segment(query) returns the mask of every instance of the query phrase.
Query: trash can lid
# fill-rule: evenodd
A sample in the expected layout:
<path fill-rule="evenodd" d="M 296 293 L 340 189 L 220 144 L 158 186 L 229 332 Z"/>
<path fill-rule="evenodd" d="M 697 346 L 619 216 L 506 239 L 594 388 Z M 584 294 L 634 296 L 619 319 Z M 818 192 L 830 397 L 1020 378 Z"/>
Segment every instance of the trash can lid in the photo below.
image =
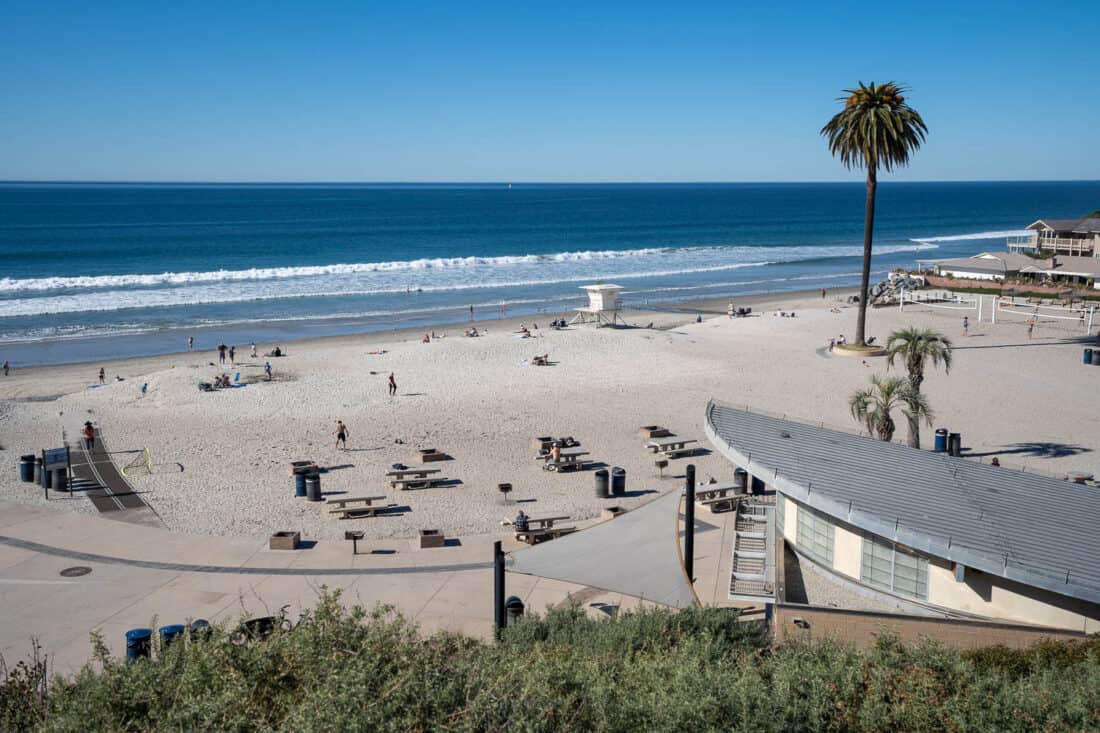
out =
<path fill-rule="evenodd" d="M 152 630 L 148 628 L 137 628 L 127 631 L 125 635 L 127 640 L 137 640 L 149 638 L 152 634 Z"/>
<path fill-rule="evenodd" d="M 523 607 L 524 605 L 523 601 L 518 597 L 513 595 L 508 597 L 505 602 L 505 606 L 510 608 Z"/>
<path fill-rule="evenodd" d="M 185 626 L 181 624 L 174 624 L 170 625 L 167 625 L 160 627 L 159 632 L 162 634 L 172 634 L 181 633 L 185 630 Z"/>
<path fill-rule="evenodd" d="M 209 627 L 210 623 L 204 619 L 195 619 L 191 624 L 191 628 L 194 629 Z"/>

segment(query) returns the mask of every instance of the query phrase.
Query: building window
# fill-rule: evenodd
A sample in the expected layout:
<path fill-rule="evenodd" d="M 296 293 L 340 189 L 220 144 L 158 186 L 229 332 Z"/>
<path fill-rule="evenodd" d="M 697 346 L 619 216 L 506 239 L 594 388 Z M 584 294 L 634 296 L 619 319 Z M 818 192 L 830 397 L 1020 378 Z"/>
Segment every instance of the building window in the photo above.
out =
<path fill-rule="evenodd" d="M 827 566 L 832 567 L 834 542 L 834 528 L 829 519 L 825 516 L 804 505 L 799 505 L 797 517 L 797 546 L 812 559 Z"/>
<path fill-rule="evenodd" d="M 781 494 L 776 494 L 775 521 L 776 528 L 781 532 L 784 532 L 785 518 L 785 499 Z"/>
<path fill-rule="evenodd" d="M 928 595 L 928 560 L 893 544 L 865 536 L 862 545 L 861 581 L 871 586 L 910 597 L 926 600 Z"/>

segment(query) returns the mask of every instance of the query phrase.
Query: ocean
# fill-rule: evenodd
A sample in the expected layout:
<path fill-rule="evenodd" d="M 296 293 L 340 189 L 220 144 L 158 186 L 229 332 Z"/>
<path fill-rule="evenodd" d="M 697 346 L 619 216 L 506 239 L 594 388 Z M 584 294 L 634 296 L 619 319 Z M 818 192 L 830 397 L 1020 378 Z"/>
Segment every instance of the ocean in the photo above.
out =
<path fill-rule="evenodd" d="M 624 286 L 623 303 L 633 306 L 857 284 L 861 257 L 864 193 L 862 183 L 827 184 L 387 185 L 216 185 L 0 184 L 0 358 L 22 365 L 156 354 L 182 350 L 191 334 L 199 346 L 350 333 L 466 321 L 471 305 L 478 319 L 509 315 L 566 313 L 581 302 L 580 286 L 600 280 Z M 897 183 L 885 180 L 879 188 L 873 268 L 878 278 L 895 267 L 913 267 L 917 259 L 954 257 L 1004 248 L 1004 238 L 1040 217 L 1075 218 L 1100 207 L 1100 182 Z"/>

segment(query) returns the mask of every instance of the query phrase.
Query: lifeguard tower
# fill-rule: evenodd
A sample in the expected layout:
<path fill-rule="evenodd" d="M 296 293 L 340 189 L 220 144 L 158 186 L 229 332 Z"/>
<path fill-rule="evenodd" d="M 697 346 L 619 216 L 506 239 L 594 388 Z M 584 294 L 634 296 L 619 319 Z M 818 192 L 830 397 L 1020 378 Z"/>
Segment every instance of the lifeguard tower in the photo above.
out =
<path fill-rule="evenodd" d="M 619 315 L 621 308 L 621 301 L 620 294 L 622 286 L 601 283 L 580 287 L 588 293 L 589 302 L 587 306 L 576 308 L 577 314 L 572 320 L 570 324 L 595 323 L 597 327 L 602 326 L 626 325 Z"/>

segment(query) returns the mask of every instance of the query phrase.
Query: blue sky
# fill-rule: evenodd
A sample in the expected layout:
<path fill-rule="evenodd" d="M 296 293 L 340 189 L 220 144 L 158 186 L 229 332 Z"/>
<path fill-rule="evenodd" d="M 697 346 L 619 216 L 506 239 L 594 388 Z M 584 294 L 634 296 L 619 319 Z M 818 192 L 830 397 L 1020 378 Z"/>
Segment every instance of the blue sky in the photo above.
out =
<path fill-rule="evenodd" d="M 1096 6 L 1092 3 L 779 3 L 620 3 L 566 2 L 131 3 L 19 2 L 0 2 L 0 96 L 0 180 L 313 181 L 803 181 L 859 179 L 830 157 L 818 130 L 837 109 L 840 90 L 859 81 L 899 79 L 913 87 L 908 99 L 924 116 L 931 132 L 926 145 L 897 180 L 1100 179 L 1100 61 L 1095 44 Z M 1061 28 L 1055 53 L 1043 53 L 1043 27 Z"/>

